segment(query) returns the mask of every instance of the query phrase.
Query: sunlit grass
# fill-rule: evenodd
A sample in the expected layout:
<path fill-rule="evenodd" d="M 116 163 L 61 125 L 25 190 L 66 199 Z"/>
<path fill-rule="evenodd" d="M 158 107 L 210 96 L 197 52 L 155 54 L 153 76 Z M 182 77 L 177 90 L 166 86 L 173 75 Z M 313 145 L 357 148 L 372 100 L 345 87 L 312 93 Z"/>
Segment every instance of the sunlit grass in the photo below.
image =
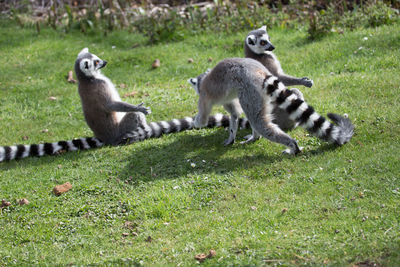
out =
<path fill-rule="evenodd" d="M 205 261 L 206 265 L 345 265 L 367 261 L 392 266 L 400 265 L 400 191 L 399 136 L 400 132 L 399 99 L 400 25 L 394 25 L 330 36 L 315 42 L 307 41 L 305 32 L 290 30 L 270 30 L 277 54 L 286 72 L 296 76 L 313 78 L 315 85 L 311 88 L 300 88 L 311 105 L 322 114 L 329 112 L 347 113 L 356 126 L 356 134 L 348 145 L 336 148 L 306 134 L 304 130 L 298 129 L 290 133 L 306 151 L 295 158 L 281 155 L 282 146 L 263 140 L 245 146 L 237 144 L 226 148 L 221 144 L 228 134 L 224 129 L 206 129 L 175 134 L 122 147 L 107 147 L 94 150 L 0 163 L 0 198 L 10 201 L 13 205 L 0 211 L 0 264 L 98 264 L 193 265 L 197 264 L 194 255 L 214 249 L 217 255 Z M 229 35 L 210 34 L 190 37 L 181 42 L 148 46 L 144 37 L 126 32 L 115 32 L 106 37 L 99 35 L 84 36 L 76 31 L 66 35 L 43 29 L 38 36 L 33 29 L 22 29 L 10 24 L 0 26 L 0 145 L 64 140 L 92 135 L 83 118 L 76 84 L 67 84 L 66 75 L 72 69 L 77 53 L 84 47 L 109 62 L 103 73 L 115 83 L 121 95 L 137 90 L 138 97 L 123 99 L 131 103 L 143 102 L 152 108 L 149 122 L 195 115 L 197 97 L 186 80 L 215 65 L 221 58 L 242 56 L 242 43 L 246 32 Z M 58 198 L 51 193 L 53 186 L 68 181 L 73 184 L 72 190 Z M 150 65 L 156 57 L 160 59 L 162 67 L 153 70 Z M 19 207 L 16 200 L 26 197 L 31 204 Z M 240 131 L 238 138 L 242 138 L 249 131 Z"/>

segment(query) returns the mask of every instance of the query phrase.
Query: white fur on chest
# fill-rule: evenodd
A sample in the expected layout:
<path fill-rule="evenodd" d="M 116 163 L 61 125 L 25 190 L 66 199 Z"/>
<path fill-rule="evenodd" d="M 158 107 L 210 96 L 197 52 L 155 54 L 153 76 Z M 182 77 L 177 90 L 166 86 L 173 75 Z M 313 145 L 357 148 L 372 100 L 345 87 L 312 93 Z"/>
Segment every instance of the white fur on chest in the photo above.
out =
<path fill-rule="evenodd" d="M 114 85 L 109 78 L 100 73 L 98 73 L 95 78 L 101 80 L 105 82 L 107 87 L 109 91 L 110 96 L 112 101 L 121 101 L 120 95 L 119 94 Z M 125 112 L 116 112 L 116 117 L 118 122 L 120 122 L 125 115 Z"/>

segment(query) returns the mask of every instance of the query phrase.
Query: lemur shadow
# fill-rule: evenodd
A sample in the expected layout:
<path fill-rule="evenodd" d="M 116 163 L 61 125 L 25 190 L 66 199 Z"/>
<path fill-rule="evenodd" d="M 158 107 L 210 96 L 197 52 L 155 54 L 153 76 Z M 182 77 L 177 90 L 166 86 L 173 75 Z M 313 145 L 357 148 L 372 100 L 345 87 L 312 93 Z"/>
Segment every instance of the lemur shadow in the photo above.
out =
<path fill-rule="evenodd" d="M 213 133 L 204 136 L 201 131 L 192 131 L 190 134 L 179 137 L 173 142 L 165 142 L 159 145 L 149 145 L 139 150 L 134 150 L 129 157 L 124 169 L 119 172 L 119 179 L 128 181 L 134 183 L 138 181 L 149 181 L 161 179 L 172 179 L 183 176 L 192 175 L 197 175 L 214 173 L 221 174 L 245 167 L 248 168 L 258 165 L 264 165 L 281 160 L 283 157 L 275 156 L 270 156 L 266 153 L 249 154 L 237 157 L 233 155 L 236 150 L 241 155 L 246 148 L 246 145 L 236 144 L 226 147 L 222 143 L 228 136 L 226 132 L 222 129 L 218 129 Z M 239 136 L 238 140 L 242 139 Z M 224 155 L 229 154 L 229 156 Z"/>
<path fill-rule="evenodd" d="M 139 181 L 145 182 L 162 179 L 174 179 L 181 176 L 209 174 L 224 174 L 238 169 L 249 168 L 260 166 L 264 168 L 271 164 L 293 156 L 273 153 L 272 155 L 266 150 L 262 150 L 255 153 L 247 154 L 243 150 L 249 150 L 248 145 L 238 144 L 245 134 L 242 132 L 237 139 L 237 143 L 232 146 L 225 147 L 222 143 L 228 136 L 226 132 L 222 129 L 218 129 L 213 133 L 205 136 L 199 131 L 193 131 L 188 135 L 180 137 L 175 142 L 166 142 L 160 145 L 149 145 L 142 149 L 133 151 L 124 167 L 118 174 L 119 178 L 127 183 L 135 183 Z M 334 149 L 334 146 L 328 144 L 301 154 L 307 157 Z M 268 141 L 265 145 L 275 145 Z M 246 134 L 250 133 L 246 130 Z"/>

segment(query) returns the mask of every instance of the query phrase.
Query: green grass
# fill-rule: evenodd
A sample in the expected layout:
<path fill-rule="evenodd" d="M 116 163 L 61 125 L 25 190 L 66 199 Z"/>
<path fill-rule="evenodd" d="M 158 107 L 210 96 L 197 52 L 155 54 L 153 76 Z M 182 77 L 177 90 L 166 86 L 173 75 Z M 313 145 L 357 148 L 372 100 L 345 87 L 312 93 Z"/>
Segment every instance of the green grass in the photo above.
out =
<path fill-rule="evenodd" d="M 366 261 L 394 267 L 400 265 L 400 137 L 399 95 L 400 75 L 400 24 L 329 36 L 317 42 L 307 42 L 306 32 L 290 30 L 270 30 L 278 58 L 288 74 L 313 78 L 315 85 L 311 88 L 300 88 L 308 102 L 323 115 L 328 112 L 347 113 L 356 126 L 356 134 L 348 145 L 336 148 L 306 134 L 305 130 L 297 129 L 290 133 L 306 151 L 297 157 L 281 155 L 282 147 L 264 139 L 249 145 L 221 146 L 228 133 L 223 129 L 205 129 L 180 133 L 121 147 L 108 147 L 87 151 L 0 163 L 0 199 L 11 200 L 12 206 L 2 209 L 0 215 L 0 265 L 15 264 L 76 264 L 181 265 L 196 265 L 195 255 L 214 249 L 217 255 L 205 261 L 203 265 L 350 265 Z M 77 54 L 84 47 L 109 62 L 103 73 L 117 85 L 121 95 L 136 90 L 139 97 L 123 99 L 131 103 L 143 102 L 152 108 L 149 122 L 195 115 L 197 97 L 186 81 L 225 58 L 242 56 L 242 41 L 247 32 L 230 35 L 211 34 L 191 37 L 181 42 L 148 46 L 144 37 L 126 32 L 113 32 L 108 36 L 71 33 L 67 35 L 44 29 L 39 36 L 31 29 L 22 29 L 1 21 L 0 28 L 0 145 L 57 141 L 92 135 L 83 118 L 76 85 L 67 83 L 65 75 L 72 69 Z M 52 187 L 68 181 L 73 184 L 72 190 L 58 198 L 52 194 Z M 151 70 L 151 63 L 156 57 L 161 60 L 161 68 Z M 15 203 L 22 198 L 28 198 L 30 205 L 20 206 Z M 239 140 L 250 131 L 239 131 Z M 194 58 L 194 63 L 188 64 L 187 58 Z M 56 97 L 56 101 L 49 100 L 50 95 Z M 128 88 L 119 88 L 123 82 Z"/>

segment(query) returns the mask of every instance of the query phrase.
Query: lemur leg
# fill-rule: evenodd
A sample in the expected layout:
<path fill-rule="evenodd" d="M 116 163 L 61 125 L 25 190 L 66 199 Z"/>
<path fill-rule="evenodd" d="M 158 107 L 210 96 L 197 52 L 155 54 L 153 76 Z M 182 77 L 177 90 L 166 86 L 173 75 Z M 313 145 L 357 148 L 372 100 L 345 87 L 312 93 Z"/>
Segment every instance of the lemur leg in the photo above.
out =
<path fill-rule="evenodd" d="M 237 98 L 230 103 L 223 105 L 226 111 L 227 110 L 230 114 L 229 133 L 229 138 L 223 142 L 225 146 L 233 144 L 235 141 L 238 128 L 239 117 L 243 111 Z"/>
<path fill-rule="evenodd" d="M 259 134 L 265 138 L 269 139 L 271 141 L 282 144 L 288 147 L 288 149 L 284 150 L 283 153 L 291 154 L 295 155 L 302 151 L 301 150 L 298 145 L 296 141 L 283 131 L 279 128 L 279 126 L 266 119 L 257 122 L 253 125 L 252 123 L 252 127 L 254 127 Z"/>
<path fill-rule="evenodd" d="M 198 109 L 199 111 L 197 115 L 195 116 L 194 125 L 195 128 L 200 128 L 206 126 L 208 122 L 208 119 L 212 109 L 212 103 L 211 105 L 210 101 L 206 101 L 202 96 L 200 96 L 198 104 Z"/>
<path fill-rule="evenodd" d="M 250 122 L 252 128 L 258 133 L 265 138 L 271 141 L 282 144 L 288 147 L 289 149 L 283 152 L 291 154 L 296 154 L 301 151 L 297 144 L 296 140 L 292 138 L 279 128 L 279 126 L 272 122 L 273 117 L 270 110 L 270 105 L 265 98 L 256 97 L 257 93 L 256 95 L 252 90 L 247 90 L 245 94 L 239 94 L 239 99 L 242 107 L 246 115 Z"/>
<path fill-rule="evenodd" d="M 254 142 L 258 140 L 261 136 L 257 131 L 252 128 L 252 134 L 248 135 L 247 135 L 244 137 L 245 141 L 243 141 L 239 144 L 245 144 Z"/>
<path fill-rule="evenodd" d="M 116 139 L 115 144 L 127 143 L 128 136 L 131 136 L 131 132 L 136 130 L 139 126 L 145 128 L 147 125 L 146 119 L 145 115 L 141 112 L 127 112 L 121 120 L 118 127 L 119 136 Z"/>

